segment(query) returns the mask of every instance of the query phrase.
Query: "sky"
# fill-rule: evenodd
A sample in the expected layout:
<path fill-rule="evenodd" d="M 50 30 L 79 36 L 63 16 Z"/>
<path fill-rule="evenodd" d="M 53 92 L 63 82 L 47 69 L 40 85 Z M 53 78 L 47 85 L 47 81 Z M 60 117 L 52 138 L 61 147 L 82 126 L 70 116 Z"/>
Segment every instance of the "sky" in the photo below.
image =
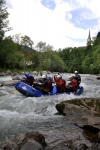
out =
<path fill-rule="evenodd" d="M 60 48 L 62 48 L 61 49 L 69 47 L 75 47 L 86 46 L 87 38 L 88 38 L 89 30 L 90 30 L 91 37 L 92 37 L 96 36 L 100 29 L 100 1 L 98 0 L 6 0 L 7 8 L 8 13 L 9 11 L 9 26 L 12 27 L 12 31 L 7 32 L 6 36 L 10 35 L 21 34 L 22 36 L 26 35 L 29 36 L 34 43 L 34 47 L 35 47 L 37 43 L 41 41 L 53 46 L 55 51 L 56 50 Z"/>

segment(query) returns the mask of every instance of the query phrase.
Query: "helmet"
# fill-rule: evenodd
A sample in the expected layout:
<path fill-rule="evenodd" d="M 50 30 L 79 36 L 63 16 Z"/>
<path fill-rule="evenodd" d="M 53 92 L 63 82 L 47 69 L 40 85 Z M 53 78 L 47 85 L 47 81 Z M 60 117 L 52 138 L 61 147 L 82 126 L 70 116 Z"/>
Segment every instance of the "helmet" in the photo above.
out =
<path fill-rule="evenodd" d="M 29 76 L 30 79 L 34 80 L 34 77 L 33 76 Z"/>
<path fill-rule="evenodd" d="M 44 74 L 43 73 L 42 78 L 46 78 L 45 79 L 48 77 Z"/>
<path fill-rule="evenodd" d="M 77 71 L 73 72 L 76 74 L 79 72 Z"/>
<path fill-rule="evenodd" d="M 25 75 L 27 78 L 31 75 L 27 72 L 26 71 Z"/>
<path fill-rule="evenodd" d="M 61 75 L 57 75 L 57 78 L 61 79 L 63 77 Z"/>
<path fill-rule="evenodd" d="M 59 73 L 58 71 L 55 75 L 56 76 L 61 74 Z"/>

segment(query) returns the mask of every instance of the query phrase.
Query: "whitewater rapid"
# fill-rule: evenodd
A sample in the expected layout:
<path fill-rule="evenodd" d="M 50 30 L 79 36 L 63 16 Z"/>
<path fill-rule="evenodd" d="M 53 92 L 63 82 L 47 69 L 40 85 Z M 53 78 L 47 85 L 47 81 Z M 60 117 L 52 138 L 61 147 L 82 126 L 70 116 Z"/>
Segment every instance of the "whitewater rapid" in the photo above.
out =
<path fill-rule="evenodd" d="M 98 80 L 96 79 L 96 75 L 82 74 L 81 75 L 82 80 L 81 84 L 84 88 L 84 91 L 82 95 L 78 96 L 76 96 L 72 94 L 69 95 L 65 94 L 51 96 L 33 97 L 26 97 L 17 91 L 15 90 L 14 86 L 6 86 L 0 87 L 0 138 L 4 137 L 5 136 L 15 135 L 19 133 L 25 133 L 34 130 L 42 131 L 46 131 L 54 129 L 64 124 L 63 119 L 64 119 L 63 116 L 56 115 L 57 111 L 55 107 L 55 105 L 65 100 L 69 100 L 77 98 L 100 98 L 100 80 Z M 0 81 L 7 81 L 11 79 L 11 76 L 6 76 L 8 77 L 0 77 Z M 67 79 L 70 74 L 62 74 L 64 79 L 68 80 Z"/>

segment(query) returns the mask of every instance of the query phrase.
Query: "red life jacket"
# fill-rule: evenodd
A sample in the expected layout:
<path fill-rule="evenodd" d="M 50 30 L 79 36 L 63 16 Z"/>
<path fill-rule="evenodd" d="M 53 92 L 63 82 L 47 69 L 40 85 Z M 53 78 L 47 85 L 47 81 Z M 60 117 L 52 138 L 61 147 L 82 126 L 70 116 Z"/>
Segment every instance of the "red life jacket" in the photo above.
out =
<path fill-rule="evenodd" d="M 59 79 L 61 80 L 57 80 L 56 83 L 58 91 L 59 92 L 64 92 L 65 91 L 65 87 L 66 81 L 63 79 Z"/>
<path fill-rule="evenodd" d="M 57 82 L 58 80 L 57 76 L 55 74 L 54 78 L 54 82 Z"/>
<path fill-rule="evenodd" d="M 72 79 L 71 81 L 72 82 L 68 84 L 69 88 L 71 85 L 72 90 L 75 91 L 77 90 L 78 84 L 77 80 L 76 79 Z"/>

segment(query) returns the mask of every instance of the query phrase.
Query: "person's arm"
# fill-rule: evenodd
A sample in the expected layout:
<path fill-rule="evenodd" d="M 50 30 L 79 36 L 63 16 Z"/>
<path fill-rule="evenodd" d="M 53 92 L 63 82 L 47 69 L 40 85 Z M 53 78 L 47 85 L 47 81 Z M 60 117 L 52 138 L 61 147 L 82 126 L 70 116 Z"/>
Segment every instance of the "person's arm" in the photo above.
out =
<path fill-rule="evenodd" d="M 36 80 L 34 80 L 33 85 L 33 86 L 38 85 L 42 86 L 42 82 L 40 82 Z"/>
<path fill-rule="evenodd" d="M 44 86 L 48 84 L 48 81 L 46 79 L 42 84 L 42 86 Z"/>

